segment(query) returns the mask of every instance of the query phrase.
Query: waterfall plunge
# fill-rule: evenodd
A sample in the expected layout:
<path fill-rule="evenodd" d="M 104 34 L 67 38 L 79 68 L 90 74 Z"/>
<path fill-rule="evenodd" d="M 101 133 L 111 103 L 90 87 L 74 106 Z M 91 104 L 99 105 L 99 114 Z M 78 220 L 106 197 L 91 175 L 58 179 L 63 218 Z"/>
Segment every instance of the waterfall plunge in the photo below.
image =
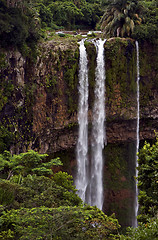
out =
<path fill-rule="evenodd" d="M 105 75 L 104 52 L 104 45 L 105 39 L 103 42 L 101 39 L 94 42 L 97 52 L 97 65 L 95 75 L 96 84 L 95 85 L 95 99 L 93 111 L 92 130 L 92 137 L 91 148 L 92 154 L 91 160 L 89 165 L 88 154 L 88 70 L 87 57 L 86 50 L 84 44 L 84 39 L 80 43 L 80 51 L 79 74 L 79 104 L 78 117 L 79 129 L 77 147 L 77 164 L 78 168 L 76 180 L 76 186 L 78 190 L 78 194 L 84 202 L 86 202 L 91 205 L 96 205 L 100 209 L 102 209 L 103 203 L 103 160 L 102 151 L 104 147 L 105 139 L 105 131 L 104 127 L 105 115 Z M 88 177 L 89 172 L 90 176 Z"/>
<path fill-rule="evenodd" d="M 98 208 L 102 210 L 103 202 L 103 160 L 102 151 L 104 147 L 105 137 L 104 120 L 105 122 L 105 74 L 104 53 L 104 44 L 105 40 L 103 41 L 100 39 L 95 42 L 95 44 L 97 52 L 97 64 L 96 71 L 95 76 L 96 74 L 95 80 L 96 78 L 95 91 L 95 99 L 93 111 L 92 130 L 92 139 L 91 146 L 92 150 L 91 169 L 90 191 L 91 196 L 90 200 L 90 204 L 92 205 L 96 205 Z"/>
<path fill-rule="evenodd" d="M 136 168 L 138 167 L 138 158 L 137 154 L 139 150 L 139 127 L 140 115 L 140 111 L 139 106 L 140 108 L 139 97 L 139 82 L 140 78 L 139 65 L 139 46 L 137 40 L 136 42 L 136 46 L 137 62 L 137 118 L 136 135 Z M 137 222 L 138 204 L 138 194 L 137 179 L 136 181 L 136 185 L 135 202 L 135 217 L 133 227 L 137 227 L 138 223 Z M 136 169 L 136 177 L 138 177 L 138 170 Z"/>
<path fill-rule="evenodd" d="M 76 186 L 79 191 L 78 193 L 84 202 L 87 198 L 86 202 L 92 205 L 97 205 L 98 208 L 102 209 L 103 201 L 103 185 L 102 181 L 103 175 L 103 160 L 102 151 L 104 146 L 104 142 L 106 142 L 104 127 L 105 111 L 105 97 L 104 95 L 105 91 L 105 87 L 104 83 L 105 79 L 104 52 L 104 41 L 99 40 L 95 43 L 97 50 L 97 62 L 96 77 L 95 98 L 95 102 L 93 111 L 92 134 L 93 141 L 92 142 L 92 155 L 91 166 L 90 166 L 87 155 L 88 153 L 88 67 L 86 50 L 84 46 L 84 42 L 83 39 L 80 43 L 80 57 L 79 84 L 79 109 L 78 116 L 79 130 L 77 146 L 77 158 L 78 170 L 76 180 Z M 139 46 L 136 40 L 136 46 L 137 60 L 136 64 L 137 70 L 137 115 L 136 138 L 136 168 L 138 165 L 138 159 L 137 155 L 139 148 L 139 122 L 140 118 L 139 103 L 139 82 L 140 78 L 139 67 Z M 137 227 L 137 219 L 136 219 L 138 211 L 138 193 L 137 180 L 136 183 L 135 206 L 135 212 L 133 224 L 133 227 Z M 88 172 L 91 172 L 91 175 L 88 179 Z M 138 172 L 136 169 L 136 177 L 138 176 Z M 90 188 L 87 192 L 85 191 Z"/>
<path fill-rule="evenodd" d="M 79 101 L 78 118 L 79 130 L 78 134 L 77 151 L 77 165 L 78 169 L 77 174 L 76 181 L 75 183 L 78 190 L 78 194 L 83 201 L 85 201 L 86 195 L 86 191 L 88 183 L 87 169 L 88 167 L 88 155 L 87 157 L 88 151 L 88 63 L 86 49 L 84 45 L 84 40 L 81 40 L 79 49 L 80 51 L 79 74 Z"/>

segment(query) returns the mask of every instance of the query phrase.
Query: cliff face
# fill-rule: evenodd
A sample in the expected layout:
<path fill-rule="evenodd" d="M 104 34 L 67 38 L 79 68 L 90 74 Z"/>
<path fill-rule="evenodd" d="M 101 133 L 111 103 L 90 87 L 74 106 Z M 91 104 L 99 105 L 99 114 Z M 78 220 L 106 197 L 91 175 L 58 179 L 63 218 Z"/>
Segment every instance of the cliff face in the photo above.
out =
<path fill-rule="evenodd" d="M 77 42 L 73 41 L 54 40 L 44 43 L 39 46 L 37 59 L 34 60 L 28 57 L 23 57 L 19 52 L 11 51 L 6 54 L 1 52 L 0 72 L 1 84 L 0 117 L 2 123 L 7 129 L 13 133 L 13 137 L 12 152 L 26 151 L 29 148 L 33 148 L 41 152 L 53 152 L 74 147 L 76 143 L 77 135 L 77 126 L 78 82 L 78 66 L 79 54 Z M 109 143 L 135 140 L 136 108 L 136 53 L 135 42 L 129 39 L 123 39 L 116 38 L 106 41 L 105 46 L 106 78 L 106 99 L 107 139 Z M 140 140 L 154 138 L 154 132 L 157 128 L 158 108 L 158 73 L 157 68 L 158 58 L 156 55 L 156 50 L 157 46 L 150 46 L 146 44 L 140 46 Z M 94 45 L 90 43 L 86 43 L 89 60 L 89 121 L 91 121 L 91 110 L 93 105 L 95 80 L 94 76 L 96 61 L 96 53 Z"/>
<path fill-rule="evenodd" d="M 76 139 L 71 140 L 71 136 L 68 134 L 69 130 L 77 121 L 77 104 L 78 94 L 77 90 L 78 78 L 78 47 L 77 43 L 68 44 L 61 41 L 52 41 L 40 45 L 38 51 L 38 55 L 36 60 L 28 57 L 25 58 L 18 52 L 11 51 L 3 55 L 0 74 L 2 83 L 1 91 L 3 95 L 1 102 L 1 122 L 6 128 L 8 132 L 12 132 L 13 143 L 11 147 L 12 151 L 16 153 L 32 148 L 42 152 L 50 151 L 51 152 L 61 149 L 68 148 L 73 146 L 72 142 L 76 142 Z M 69 137 L 64 137 L 69 135 Z"/>
<path fill-rule="evenodd" d="M 78 132 L 77 120 L 78 96 L 78 71 L 79 51 L 77 42 L 66 39 L 59 39 L 43 43 L 39 46 L 36 60 L 30 56 L 24 57 L 17 51 L 0 52 L 0 73 L 1 85 L 0 94 L 1 98 L 0 103 L 0 116 L 1 122 L 0 129 L 1 133 L 0 144 L 2 150 L 4 145 L 14 153 L 24 152 L 29 149 L 33 149 L 43 153 L 47 152 L 55 156 L 61 156 L 65 169 L 74 175 L 76 170 L 75 148 Z M 105 148 L 105 163 L 104 174 L 105 200 L 104 211 L 111 213 L 114 211 L 121 220 L 124 225 L 130 224 L 129 216 L 133 210 L 134 185 L 135 151 L 136 129 L 136 111 L 137 107 L 136 98 L 136 53 L 135 42 L 130 39 L 113 38 L 106 41 L 105 46 L 106 86 L 106 122 L 107 140 L 108 144 Z M 157 54 L 158 46 L 151 46 L 147 44 L 139 45 L 140 56 L 140 140 L 153 139 L 155 135 L 154 130 L 158 131 L 158 58 Z M 87 42 L 86 45 L 89 62 L 89 128 L 91 128 L 91 110 L 93 105 L 95 80 L 96 50 L 92 43 Z"/>
<path fill-rule="evenodd" d="M 136 51 L 135 42 L 127 39 L 109 39 L 105 47 L 106 69 L 106 86 L 107 93 L 106 91 L 107 106 L 106 110 L 107 116 L 107 135 L 110 142 L 121 141 L 134 140 L 136 136 L 135 129 L 135 123 L 137 111 L 136 110 L 137 103 L 136 98 L 136 75 L 137 77 L 136 68 Z M 157 93 L 158 87 L 157 83 L 158 77 L 158 70 L 157 68 L 158 58 L 155 53 L 156 53 L 157 46 L 151 46 L 146 44 L 142 45 L 140 43 L 139 50 L 140 74 L 140 140 L 146 139 L 150 139 L 154 138 L 154 132 L 157 128 L 157 120 L 158 116 L 157 112 L 158 106 L 158 91 Z"/>

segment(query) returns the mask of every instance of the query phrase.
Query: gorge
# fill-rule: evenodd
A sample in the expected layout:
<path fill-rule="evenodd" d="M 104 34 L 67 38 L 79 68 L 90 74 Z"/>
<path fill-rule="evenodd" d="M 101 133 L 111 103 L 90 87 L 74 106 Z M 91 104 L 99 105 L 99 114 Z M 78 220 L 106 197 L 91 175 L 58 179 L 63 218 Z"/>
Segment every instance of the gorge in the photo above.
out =
<path fill-rule="evenodd" d="M 10 50 L 7 52 L 1 52 L 0 73 L 2 88 L 1 92 L 0 115 L 1 121 L 5 127 L 6 132 L 11 135 L 9 147 L 12 153 L 16 153 L 23 152 L 29 149 L 33 149 L 42 153 L 46 152 L 54 156 L 60 156 L 64 164 L 63 168 L 75 177 L 77 170 L 77 163 L 75 149 L 78 137 L 78 122 L 77 118 L 78 102 L 78 75 L 79 49 L 77 41 L 73 39 L 57 39 L 51 40 L 41 44 L 38 49 L 37 58 L 24 57 L 18 52 Z M 136 87 L 136 53 L 135 42 L 131 39 L 111 38 L 104 43 L 106 76 L 106 127 L 107 145 L 103 151 L 103 156 L 105 156 L 103 186 L 104 198 L 103 211 L 110 215 L 114 212 L 123 226 L 132 225 L 130 216 L 134 214 L 134 200 L 135 182 L 133 177 L 135 173 L 136 126 L 137 118 Z M 158 129 L 157 119 L 158 99 L 157 89 L 158 69 L 157 45 L 151 45 L 145 43 L 139 45 L 140 55 L 140 143 L 147 139 L 152 140 L 155 136 L 154 131 Z M 89 94 L 89 99 L 88 101 L 89 109 L 87 114 L 89 123 L 88 131 L 90 134 L 92 127 L 92 116 L 94 99 L 95 77 L 96 62 L 97 54 L 95 46 L 90 42 L 85 42 L 88 62 Z"/>

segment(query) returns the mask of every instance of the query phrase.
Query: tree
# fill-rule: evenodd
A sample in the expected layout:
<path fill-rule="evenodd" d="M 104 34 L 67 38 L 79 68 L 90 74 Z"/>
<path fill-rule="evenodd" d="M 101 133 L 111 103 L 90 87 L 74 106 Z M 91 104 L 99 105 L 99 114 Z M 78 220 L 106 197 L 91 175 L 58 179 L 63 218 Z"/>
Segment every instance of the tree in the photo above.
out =
<path fill-rule="evenodd" d="M 99 22 L 101 15 L 102 17 L 103 12 L 99 4 L 95 3 L 92 4 L 92 3 L 87 2 L 85 3 L 81 6 L 81 11 L 83 15 L 81 17 L 78 21 L 78 23 L 91 27 L 93 29 L 95 29 L 96 23 Z"/>
<path fill-rule="evenodd" d="M 60 1 L 56 1 L 49 5 L 49 8 L 51 12 L 53 15 L 53 21 L 59 26 L 63 26 L 69 29 L 73 28 L 74 25 L 78 18 L 80 18 L 82 15 L 82 13 L 80 9 L 76 7 L 76 6 L 73 2 L 67 1 L 62 2 Z"/>
<path fill-rule="evenodd" d="M 76 194 L 76 189 L 73 183 L 72 177 L 65 172 L 60 171 L 54 174 L 52 170 L 53 166 L 61 166 L 62 164 L 59 158 L 49 160 L 47 154 L 40 154 L 31 150 L 26 153 L 22 153 L 18 155 L 12 155 L 7 151 L 0 155 L 0 204 L 5 205 L 6 210 L 7 209 L 25 207 L 29 208 L 34 207 L 46 206 L 47 207 L 58 207 L 62 205 L 68 206 L 69 205 L 73 206 L 77 206 L 82 203 L 81 199 Z"/>
<path fill-rule="evenodd" d="M 138 157 L 139 157 L 138 161 L 139 165 L 138 170 L 138 187 L 140 191 L 139 196 L 139 213 L 138 220 L 142 222 L 145 222 L 150 218 L 157 216 L 158 210 L 158 137 L 156 137 L 156 141 L 155 144 L 151 145 L 150 144 L 146 142 L 143 147 L 140 151 Z"/>
<path fill-rule="evenodd" d="M 157 240 L 158 238 L 158 219 L 150 219 L 148 223 L 144 224 L 142 223 L 136 228 L 128 228 L 126 234 L 120 236 L 120 240 L 139 240 L 137 239 L 146 240 Z"/>
<path fill-rule="evenodd" d="M 11 155 L 10 152 L 6 151 L 5 150 L 3 154 L 0 154 L 0 174 L 3 174 L 7 179 L 8 180 L 15 175 L 27 176 L 29 174 L 34 174 L 48 176 L 52 176 L 53 172 L 51 168 L 55 165 L 56 166 L 61 166 L 62 164 L 59 158 L 48 160 L 48 155 L 46 154 L 40 154 L 32 150 L 27 151 L 29 152 L 18 154 L 20 155 Z"/>
<path fill-rule="evenodd" d="M 72 177 L 69 175 L 65 176 L 64 172 L 59 175 L 64 179 L 61 185 L 59 181 L 53 181 L 55 179 L 42 176 L 30 175 L 25 176 L 27 177 L 16 176 L 8 180 L 0 180 L 0 204 L 4 205 L 6 210 L 21 208 L 21 207 L 30 208 L 44 206 L 51 208 L 54 208 L 62 206 L 77 206 L 81 205 L 82 201 L 81 200 L 76 193 L 77 190 L 74 188 L 72 180 L 68 180 Z M 63 187 L 64 184 L 67 188 Z M 53 175 L 55 177 L 57 173 Z M 63 178 L 62 174 L 64 175 Z"/>
<path fill-rule="evenodd" d="M 46 26 L 51 27 L 53 23 L 53 15 L 51 11 L 50 10 L 49 6 L 44 5 L 43 3 L 39 3 L 36 8 L 38 10 L 39 16 L 41 20 L 41 27 L 45 27 Z"/>
<path fill-rule="evenodd" d="M 27 4 L 27 1 L 11 1 L 11 6 L 7 7 L 7 4 L 5 0 L 1 1 L 0 2 L 0 46 L 4 48 L 13 47 L 17 47 L 20 49 L 26 44 L 30 47 L 32 47 L 32 43 L 37 43 L 40 37 L 39 32 L 39 27 L 38 20 L 37 18 L 35 9 L 32 8 L 30 4 Z M 18 4 L 16 8 L 16 3 Z"/>
<path fill-rule="evenodd" d="M 114 216 L 108 217 L 100 210 L 96 207 L 84 206 L 82 201 L 76 193 L 77 190 L 73 184 L 72 176 L 60 171 L 54 174 L 51 169 L 53 165 L 60 165 L 61 162 L 57 159 L 49 160 L 47 154 L 40 154 L 31 150 L 31 151 L 17 155 L 12 155 L 7 151 L 0 155 L 0 168 L 1 172 L 0 185 L 0 239 L 11 240 L 28 240 L 33 239 L 38 240 L 42 239 L 45 240 L 53 239 L 51 240 L 63 239 L 67 240 L 72 239 L 89 239 L 112 239 L 113 236 L 117 238 L 117 231 L 120 226 Z M 8 180 L 3 179 L 6 172 Z M 48 177 L 48 173 L 47 170 L 51 170 Z M 11 171 L 11 175 L 7 173 Z M 45 169 L 43 172 L 43 166 Z"/>
<path fill-rule="evenodd" d="M 136 26 L 132 35 L 132 37 L 140 41 L 147 41 L 153 43 L 157 42 L 158 36 L 158 2 L 153 0 L 151 1 L 141 1 L 141 2 L 143 6 L 143 20 L 142 24 Z"/>
<path fill-rule="evenodd" d="M 143 23 L 142 22 L 142 18 L 139 16 L 141 11 L 141 7 L 138 1 L 136 0 L 130 0 L 132 1 L 126 0 L 113 0 L 109 5 L 106 10 L 100 22 L 101 26 L 101 28 L 105 37 L 130 37 L 132 34 L 134 30 L 135 25 Z"/>
<path fill-rule="evenodd" d="M 89 240 L 92 239 L 104 239 L 108 240 L 113 239 L 117 236 L 117 232 L 119 227 L 118 221 L 116 220 L 114 216 L 108 217 L 100 210 L 95 207 L 86 206 L 84 207 L 74 207 L 70 206 L 64 207 L 62 206 L 58 208 L 47 208 L 43 206 L 42 207 L 29 209 L 25 208 L 22 208 L 18 210 L 12 210 L 8 212 L 3 212 L 1 219 L 2 223 L 1 228 L 1 235 L 3 238 L 0 239 L 4 239 L 4 237 L 9 231 L 12 233 L 12 239 L 20 240 L 35 239 L 33 240 L 42 239 L 46 240 L 53 239 L 51 240 L 63 239 L 68 240 L 72 239 L 76 240 L 85 239 Z"/>
<path fill-rule="evenodd" d="M 155 144 L 151 145 L 148 143 L 146 141 L 143 147 L 139 152 L 138 157 L 139 168 L 138 166 L 138 182 L 139 194 L 138 198 L 139 202 L 139 213 L 138 217 L 139 225 L 137 228 L 128 228 L 126 234 L 120 236 L 120 240 L 139 240 L 137 239 L 146 240 L 157 240 L 158 238 L 158 217 L 157 219 L 158 213 L 158 137 L 157 135 Z"/>
<path fill-rule="evenodd" d="M 0 124 L 0 153 L 2 153 L 6 150 L 9 150 L 10 146 L 12 143 L 14 138 L 14 134 L 9 131 L 8 130 L 8 129 L 4 127 L 4 126 Z M 3 94 L 3 98 L 5 95 L 3 91 L 2 90 L 2 95 L 0 90 L 0 98 Z M 6 97 L 7 99 L 7 96 Z"/>

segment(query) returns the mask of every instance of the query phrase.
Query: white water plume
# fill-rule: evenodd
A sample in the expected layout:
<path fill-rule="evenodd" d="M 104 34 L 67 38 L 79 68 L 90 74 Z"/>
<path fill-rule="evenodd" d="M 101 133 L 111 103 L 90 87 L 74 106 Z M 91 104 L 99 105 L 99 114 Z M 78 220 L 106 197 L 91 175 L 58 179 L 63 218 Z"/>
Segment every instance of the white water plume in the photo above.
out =
<path fill-rule="evenodd" d="M 135 174 L 137 179 L 138 175 L 138 169 L 137 171 L 138 163 L 138 156 L 137 156 L 139 149 L 139 129 L 140 113 L 140 104 L 139 100 L 140 96 L 138 95 L 140 95 L 139 86 L 140 77 L 139 62 L 139 45 L 137 40 L 136 42 L 136 53 L 137 57 L 136 61 L 137 71 L 137 118 L 136 135 L 136 174 Z M 138 204 L 138 188 L 137 184 L 138 182 L 136 179 L 135 196 L 135 215 L 133 227 L 137 227 L 138 225 L 137 221 L 138 207 L 139 207 Z"/>
<path fill-rule="evenodd" d="M 95 44 L 97 52 L 97 64 L 95 76 L 96 83 L 95 84 L 95 99 L 93 111 L 92 130 L 92 139 L 91 146 L 92 150 L 91 165 L 91 169 L 90 190 L 90 203 L 91 205 L 95 205 L 100 209 L 102 210 L 103 202 L 103 157 L 102 152 L 104 147 L 105 139 L 105 128 L 104 124 L 105 120 L 105 71 L 104 50 L 104 46 L 105 40 L 98 39 L 100 40 L 96 40 Z"/>
<path fill-rule="evenodd" d="M 86 195 L 86 191 L 88 183 L 87 169 L 88 167 L 88 155 L 87 157 L 88 151 L 88 63 L 86 49 L 84 45 L 84 40 L 81 40 L 79 49 L 80 53 L 79 70 L 79 100 L 78 119 L 79 129 L 78 133 L 77 152 L 77 172 L 76 181 L 75 183 L 78 190 L 78 194 L 83 201 L 85 201 Z"/>

